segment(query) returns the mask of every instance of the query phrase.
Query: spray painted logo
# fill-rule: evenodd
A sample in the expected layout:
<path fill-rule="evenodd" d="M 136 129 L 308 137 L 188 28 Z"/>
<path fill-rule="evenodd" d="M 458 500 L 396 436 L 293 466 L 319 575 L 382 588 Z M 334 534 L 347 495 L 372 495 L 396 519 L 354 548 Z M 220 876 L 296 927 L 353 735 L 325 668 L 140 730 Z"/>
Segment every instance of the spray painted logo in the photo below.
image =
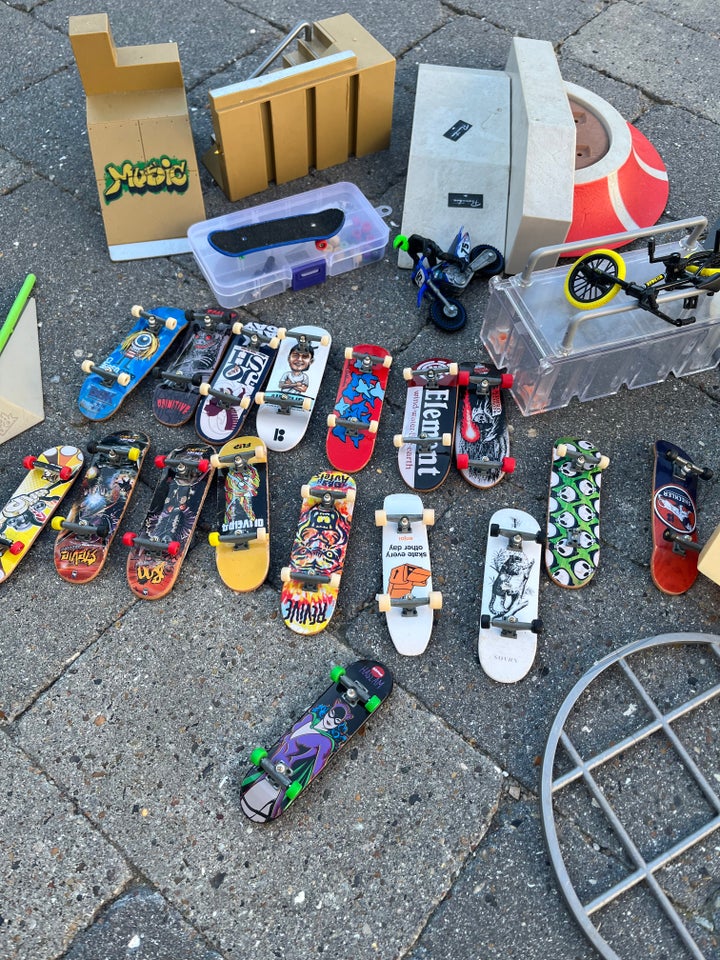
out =
<path fill-rule="evenodd" d="M 126 161 L 118 165 L 111 163 L 105 166 L 105 185 L 103 194 L 106 204 L 118 199 L 125 193 L 140 195 L 147 193 L 171 192 L 183 193 L 188 189 L 189 177 L 187 160 L 172 159 L 164 155 L 159 158 L 137 163 Z"/>

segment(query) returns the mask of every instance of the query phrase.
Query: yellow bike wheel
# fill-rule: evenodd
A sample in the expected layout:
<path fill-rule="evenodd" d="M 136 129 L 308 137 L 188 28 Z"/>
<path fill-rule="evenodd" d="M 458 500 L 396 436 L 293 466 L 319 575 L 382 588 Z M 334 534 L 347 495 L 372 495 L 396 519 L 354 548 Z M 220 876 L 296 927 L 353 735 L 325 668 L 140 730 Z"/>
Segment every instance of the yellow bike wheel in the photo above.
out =
<path fill-rule="evenodd" d="M 615 280 L 624 280 L 626 272 L 625 262 L 621 256 L 609 249 L 598 249 L 585 254 L 577 260 L 568 273 L 564 285 L 564 291 L 567 299 L 575 308 L 584 310 L 597 308 L 606 305 L 622 287 Z"/>

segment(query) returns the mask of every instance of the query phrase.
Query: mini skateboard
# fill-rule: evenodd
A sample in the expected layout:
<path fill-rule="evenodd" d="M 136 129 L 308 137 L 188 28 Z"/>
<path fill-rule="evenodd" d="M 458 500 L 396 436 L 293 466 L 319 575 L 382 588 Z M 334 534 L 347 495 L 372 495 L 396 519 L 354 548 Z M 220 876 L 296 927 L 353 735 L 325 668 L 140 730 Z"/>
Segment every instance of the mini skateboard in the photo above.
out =
<path fill-rule="evenodd" d="M 252 767 L 242 780 L 240 805 L 243 812 L 250 820 L 261 823 L 276 819 L 321 772 L 340 750 L 389 696 L 393 686 L 392 674 L 387 667 L 373 660 L 359 660 L 345 667 L 333 667 L 330 673 L 331 685 L 269 750 L 258 746 L 249 756 Z"/>
<path fill-rule="evenodd" d="M 512 375 L 501 372 L 495 366 L 478 363 L 461 363 L 460 370 L 469 373 L 469 383 L 460 390 L 458 413 L 455 435 L 455 447 L 456 465 L 466 480 L 473 486 L 484 489 L 494 486 L 515 469 L 515 460 L 509 456 L 509 433 L 503 396 L 503 390 L 511 386 L 513 381 Z"/>
<path fill-rule="evenodd" d="M 183 335 L 183 342 L 171 364 L 161 369 L 158 365 L 152 369 L 153 376 L 160 381 L 154 389 L 152 401 L 153 413 L 159 422 L 168 426 L 178 426 L 187 423 L 195 412 L 200 397 L 199 384 L 211 380 L 228 345 L 233 325 L 237 322 L 237 312 L 210 308 L 204 312 L 186 311 L 185 315 L 189 323 Z"/>
<path fill-rule="evenodd" d="M 414 490 L 429 492 L 440 486 L 450 473 L 452 459 L 452 443 L 457 407 L 458 383 L 466 384 L 468 376 L 467 370 L 459 375 L 458 365 L 442 358 L 431 358 L 412 368 L 406 368 L 402 373 L 408 385 L 402 435 L 395 435 L 394 443 L 398 450 L 398 464 L 401 476 L 405 483 Z"/>
<path fill-rule="evenodd" d="M 0 511 L 0 583 L 7 579 L 27 553 L 69 490 L 82 466 L 84 459 L 82 452 L 75 446 L 61 445 L 44 450 L 38 457 L 28 456 L 22 461 L 27 473 L 15 491 Z"/>
<path fill-rule="evenodd" d="M 521 680 L 531 668 L 536 655 L 537 637 L 543 626 L 537 617 L 542 541 L 539 524 L 532 516 L 521 510 L 506 508 L 495 512 L 490 520 L 483 579 L 478 653 L 481 666 L 488 676 L 501 683 L 512 683 Z"/>
<path fill-rule="evenodd" d="M 255 399 L 260 408 L 257 412 L 256 423 L 257 433 L 272 451 L 286 451 L 296 446 L 305 434 L 308 426 L 328 359 L 331 342 L 331 335 L 321 327 L 307 325 L 295 327 L 287 331 L 281 345 L 265 391 L 256 394 Z"/>
<path fill-rule="evenodd" d="M 282 615 L 287 626 L 298 634 L 316 634 L 327 626 L 335 610 L 350 530 L 356 492 L 356 485 L 352 477 L 340 472 L 322 471 L 301 488 L 302 502 L 297 531 L 291 550 L 289 566 L 281 570 L 283 585 L 280 601 Z"/>
<path fill-rule="evenodd" d="M 163 471 L 154 491 L 141 534 L 128 532 L 123 535 L 123 543 L 130 548 L 127 563 L 127 577 L 132 592 L 142 599 L 154 600 L 166 596 L 173 588 L 194 535 L 199 516 L 213 476 L 213 470 L 210 460 L 212 448 L 196 443 L 174 449 L 169 455 L 155 457 L 155 465 Z"/>
<path fill-rule="evenodd" d="M 71 508 L 66 518 L 56 515 L 51 522 L 52 529 L 59 531 L 54 550 L 54 560 L 57 571 L 63 579 L 73 583 L 85 583 L 97 577 L 106 562 L 110 547 L 136 485 L 143 462 L 150 445 L 150 439 L 144 432 L 118 431 L 105 437 L 102 441 L 88 443 L 88 452 L 93 455 L 81 484 L 80 495 Z"/>
<path fill-rule="evenodd" d="M 387 349 L 371 344 L 361 344 L 346 349 L 334 411 L 328 417 L 328 430 L 326 450 L 329 461 L 337 469 L 352 472 L 362 469 L 369 461 L 372 455 L 392 359 Z"/>
<path fill-rule="evenodd" d="M 152 313 L 145 312 L 142 307 L 134 306 L 131 312 L 137 321 L 118 347 L 99 365 L 88 359 L 82 362 L 82 370 L 88 375 L 81 386 L 78 398 L 78 405 L 83 416 L 92 421 L 101 421 L 107 419 L 115 413 L 130 393 L 135 389 L 173 344 L 176 338 L 188 323 L 184 311 L 167 307 L 159 307 Z"/>
<path fill-rule="evenodd" d="M 400 654 L 411 656 L 422 654 L 426 648 L 431 635 L 435 610 L 442 607 L 442 593 L 432 590 L 432 581 L 427 528 L 434 523 L 434 510 L 425 509 L 419 496 L 407 493 L 386 495 L 382 509 L 375 512 L 375 524 L 382 527 L 383 587 L 384 592 L 377 597 L 380 612 L 386 613 L 388 629 L 395 647 Z"/>
<path fill-rule="evenodd" d="M 245 225 L 230 229 L 211 232 L 208 236 L 208 242 L 213 249 L 226 256 L 241 257 L 259 251 L 299 243 L 313 241 L 320 244 L 339 233 L 345 221 L 345 215 L 342 210 L 335 208 L 328 208 L 311 214 L 303 214 Z"/>
<path fill-rule="evenodd" d="M 200 384 L 199 393 L 203 399 L 196 411 L 195 425 L 196 431 L 203 440 L 216 445 L 226 443 L 240 432 L 257 390 L 261 388 L 267 378 L 276 355 L 278 346 L 285 333 L 283 328 L 252 321 L 246 324 L 235 324 L 233 328 L 234 335 L 219 368 L 210 382 Z"/>
<path fill-rule="evenodd" d="M 222 581 L 233 590 L 243 592 L 255 590 L 266 580 L 270 561 L 269 538 L 269 496 L 266 447 L 258 437 L 244 436 L 225 443 L 219 453 L 211 456 L 211 464 L 219 471 L 218 498 L 218 529 L 209 534 L 210 545 L 216 548 L 216 564 Z"/>
<path fill-rule="evenodd" d="M 698 479 L 712 479 L 712 471 L 695 465 L 687 454 L 674 444 L 660 440 L 654 444 L 654 467 L 652 513 L 652 552 L 650 566 L 653 582 L 662 592 L 672 595 L 682 594 L 690 588 L 697 577 L 698 553 L 700 549 L 696 527 L 696 507 Z"/>
<path fill-rule="evenodd" d="M 552 581 L 561 587 L 576 589 L 588 583 L 598 567 L 600 543 L 599 532 L 600 494 L 603 472 L 609 464 L 609 458 L 601 454 L 590 442 L 570 437 L 557 439 L 553 449 L 548 506 L 545 566 Z"/>

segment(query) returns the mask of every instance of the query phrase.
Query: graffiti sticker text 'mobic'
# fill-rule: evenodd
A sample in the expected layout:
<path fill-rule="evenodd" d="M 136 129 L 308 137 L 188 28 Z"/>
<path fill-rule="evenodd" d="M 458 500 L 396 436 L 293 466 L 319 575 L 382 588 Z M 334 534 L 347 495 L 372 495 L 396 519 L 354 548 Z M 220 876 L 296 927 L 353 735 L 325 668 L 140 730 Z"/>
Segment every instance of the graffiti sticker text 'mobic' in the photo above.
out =
<path fill-rule="evenodd" d="M 119 198 L 125 193 L 140 195 L 147 193 L 171 192 L 182 193 L 188 189 L 189 177 L 186 160 L 174 159 L 164 156 L 144 162 L 133 163 L 127 160 L 118 165 L 111 163 L 105 166 L 105 185 L 103 196 L 107 204 Z"/>

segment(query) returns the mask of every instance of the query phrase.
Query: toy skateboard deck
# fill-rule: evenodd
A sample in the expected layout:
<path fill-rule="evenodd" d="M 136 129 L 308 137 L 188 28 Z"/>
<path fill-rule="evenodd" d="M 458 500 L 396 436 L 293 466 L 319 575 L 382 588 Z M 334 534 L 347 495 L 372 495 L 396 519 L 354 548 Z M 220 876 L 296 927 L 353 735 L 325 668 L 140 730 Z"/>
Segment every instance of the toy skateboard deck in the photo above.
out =
<path fill-rule="evenodd" d="M 78 398 L 78 405 L 83 416 L 92 421 L 101 421 L 107 419 L 115 413 L 130 393 L 135 389 L 173 344 L 176 338 L 188 323 L 184 311 L 168 307 L 160 307 L 147 314 L 141 307 L 133 306 L 131 313 L 138 320 L 116 349 L 99 366 L 87 358 L 82 364 L 83 371 L 88 375 L 81 386 Z"/>
<path fill-rule="evenodd" d="M 265 441 L 268 448 L 275 451 L 286 451 L 296 446 L 305 434 L 308 426 L 328 359 L 332 337 L 324 328 L 304 324 L 288 330 L 281 345 L 265 391 L 257 394 L 255 398 L 260 407 L 257 412 L 256 423 L 257 434 Z"/>
<path fill-rule="evenodd" d="M 51 522 L 52 528 L 59 531 L 54 550 L 55 567 L 62 578 L 72 583 L 85 583 L 97 577 L 106 562 L 110 547 L 136 485 L 143 462 L 150 445 L 150 438 L 144 433 L 129 431 L 118 431 L 107 436 L 98 443 L 88 443 L 88 450 L 92 458 L 83 478 L 78 499 L 74 502 L 66 518 L 56 515 Z"/>
<path fill-rule="evenodd" d="M 532 516 L 521 510 L 506 508 L 495 512 L 490 520 L 483 579 L 478 654 L 481 666 L 488 676 L 501 683 L 511 683 L 519 681 L 529 672 L 535 659 L 538 634 L 543 627 L 537 616 L 542 545 L 540 526 Z"/>
<path fill-rule="evenodd" d="M 199 393 L 203 399 L 196 411 L 195 425 L 196 431 L 203 440 L 216 445 L 225 443 L 238 434 L 242 428 L 256 392 L 261 388 L 267 378 L 276 355 L 278 346 L 285 332 L 283 328 L 253 321 L 247 324 L 234 326 L 235 332 L 217 372 L 210 382 L 200 384 Z"/>
<path fill-rule="evenodd" d="M 235 591 L 245 592 L 257 589 L 266 579 L 270 561 L 269 536 L 269 495 L 266 446 L 257 436 L 245 436 L 227 442 L 218 453 L 211 457 L 211 463 L 219 472 L 218 497 L 218 529 L 209 534 L 210 545 L 216 548 L 216 562 L 218 571 L 224 583 Z"/>
<path fill-rule="evenodd" d="M 185 311 L 189 324 L 183 336 L 183 342 L 171 364 L 163 369 L 156 365 L 152 374 L 160 381 L 154 389 L 152 401 L 153 413 L 159 422 L 168 426 L 177 426 L 185 424 L 192 418 L 200 398 L 199 389 L 200 384 L 211 380 L 228 345 L 233 324 L 237 322 L 237 312 L 210 308 L 204 312 Z"/>
<path fill-rule="evenodd" d="M 291 550 L 289 566 L 280 571 L 283 584 L 280 601 L 282 615 L 287 626 L 298 634 L 316 634 L 328 625 L 335 609 L 350 531 L 356 491 L 356 485 L 352 477 L 340 472 L 323 471 L 311 478 L 301 491 L 303 497 L 297 531 Z"/>
<path fill-rule="evenodd" d="M 553 449 L 548 506 L 545 564 L 548 573 L 553 582 L 562 587 L 576 589 L 588 583 L 596 571 L 599 560 L 600 491 L 603 471 L 609 464 L 608 457 L 600 454 L 596 447 L 589 442 L 570 437 L 557 439 Z"/>
<path fill-rule="evenodd" d="M 127 576 L 131 591 L 142 599 L 154 600 L 166 596 L 173 588 L 194 535 L 199 516 L 213 476 L 213 469 L 209 459 L 214 451 L 209 447 L 196 443 L 177 448 L 167 455 L 155 457 L 155 465 L 163 471 L 157 484 L 140 535 L 130 532 L 123 534 L 123 543 L 130 548 L 127 563 Z"/>
<path fill-rule="evenodd" d="M 36 457 L 28 456 L 22 462 L 28 473 L 0 511 L 0 583 L 6 580 L 25 556 L 71 487 L 84 461 L 84 456 L 78 447 L 64 445 L 49 448 Z"/>
<path fill-rule="evenodd" d="M 398 450 L 398 465 L 402 479 L 412 489 L 426 492 L 434 490 L 442 484 L 450 472 L 452 460 L 452 438 L 454 432 L 457 406 L 458 382 L 467 383 L 467 371 L 458 377 L 458 365 L 443 358 L 432 358 L 402 372 L 408 386 L 402 433 L 394 437 L 394 443 Z"/>
<path fill-rule="evenodd" d="M 337 469 L 352 472 L 362 469 L 369 461 L 372 455 L 392 359 L 388 351 L 378 345 L 361 344 L 346 349 L 334 411 L 328 417 L 328 433 L 326 443 L 326 450 L 329 461 Z"/>
<path fill-rule="evenodd" d="M 344 668 L 335 666 L 330 673 L 331 684 L 278 741 L 269 750 L 259 747 L 252 751 L 249 759 L 253 766 L 242 781 L 240 805 L 243 812 L 250 820 L 260 823 L 276 819 L 321 772 L 388 697 L 392 691 L 393 679 L 389 669 L 377 661 L 360 659 Z"/>
<path fill-rule="evenodd" d="M 513 385 L 512 375 L 501 372 L 495 366 L 478 363 L 461 363 L 460 370 L 469 373 L 468 385 L 460 389 L 458 413 L 455 435 L 455 447 L 456 465 L 466 480 L 473 486 L 484 489 L 494 486 L 515 469 L 515 460 L 509 456 L 509 432 L 503 395 L 503 390 Z"/>
<path fill-rule="evenodd" d="M 211 247 L 220 253 L 228 256 L 241 257 L 257 251 L 310 241 L 314 241 L 320 244 L 339 233 L 345 221 L 345 215 L 342 210 L 335 208 L 329 208 L 310 214 L 303 214 L 245 225 L 230 229 L 211 232 L 208 236 L 208 241 Z"/>
<path fill-rule="evenodd" d="M 428 645 L 433 627 L 434 611 L 442 606 L 442 593 L 432 590 L 432 581 L 427 528 L 434 523 L 434 511 L 425 509 L 419 496 L 407 493 L 386 495 L 382 509 L 375 512 L 375 525 L 382 526 L 383 592 L 377 598 L 380 612 L 385 612 L 391 638 L 399 654 L 410 656 L 422 654 Z"/>
<path fill-rule="evenodd" d="M 672 595 L 682 594 L 690 588 L 696 579 L 699 547 L 696 526 L 696 510 L 698 479 L 711 479 L 712 471 L 695 465 L 683 450 L 670 442 L 660 440 L 654 444 L 654 468 L 652 510 L 652 552 L 650 566 L 653 582 L 662 592 Z"/>

